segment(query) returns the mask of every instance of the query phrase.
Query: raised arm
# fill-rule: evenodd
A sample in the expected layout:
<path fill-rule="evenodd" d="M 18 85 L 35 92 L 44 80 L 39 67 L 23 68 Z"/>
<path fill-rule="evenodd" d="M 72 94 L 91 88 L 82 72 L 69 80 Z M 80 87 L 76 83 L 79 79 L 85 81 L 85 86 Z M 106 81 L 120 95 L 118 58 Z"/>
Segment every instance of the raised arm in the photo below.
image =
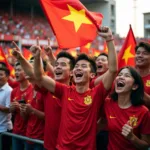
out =
<path fill-rule="evenodd" d="M 41 60 L 41 49 L 39 45 L 39 42 L 37 42 L 37 44 L 34 48 L 35 51 L 34 56 L 34 72 L 36 80 L 38 80 L 42 86 L 49 90 L 50 92 L 54 93 L 55 89 L 55 85 L 56 83 L 53 79 L 48 76 L 44 74 L 44 72 Z"/>
<path fill-rule="evenodd" d="M 33 67 L 24 57 L 21 53 L 21 51 L 15 42 L 14 41 L 12 42 L 15 47 L 16 48 L 14 48 L 12 53 L 14 57 L 18 60 L 18 63 L 19 61 L 21 65 L 26 74 L 31 77 L 34 78 L 34 72 Z"/>
<path fill-rule="evenodd" d="M 100 30 L 100 32 L 98 32 L 99 35 L 105 39 L 107 44 L 108 50 L 108 67 L 109 67 L 107 72 L 101 77 L 94 81 L 96 82 L 93 84 L 98 84 L 100 81 L 101 79 L 103 83 L 106 90 L 109 90 L 112 86 L 112 84 L 115 78 L 116 74 L 118 70 L 117 57 L 116 51 L 115 49 L 113 36 L 111 30 L 107 27 L 101 27 Z"/>
<path fill-rule="evenodd" d="M 45 52 L 49 59 L 49 61 L 53 67 L 55 64 L 56 59 L 52 51 L 52 49 L 50 45 L 50 39 L 48 37 L 48 45 L 44 47 Z"/>

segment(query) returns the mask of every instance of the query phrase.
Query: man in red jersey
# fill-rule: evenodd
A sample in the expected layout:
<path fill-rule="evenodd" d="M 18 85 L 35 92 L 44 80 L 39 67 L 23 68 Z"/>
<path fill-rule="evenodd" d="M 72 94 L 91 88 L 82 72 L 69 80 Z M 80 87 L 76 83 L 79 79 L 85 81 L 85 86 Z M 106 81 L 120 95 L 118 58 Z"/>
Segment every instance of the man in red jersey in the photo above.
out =
<path fill-rule="evenodd" d="M 141 42 L 136 46 L 135 50 L 136 50 L 135 60 L 136 64 L 136 69 L 140 74 L 142 78 L 144 83 L 145 93 L 144 98 L 146 107 L 147 106 L 150 110 L 150 44 L 145 42 Z"/>
<path fill-rule="evenodd" d="M 98 84 L 102 79 L 102 78 L 107 71 L 109 67 L 109 65 L 112 66 L 109 64 L 108 63 L 108 55 L 106 53 L 102 53 L 96 58 L 95 62 L 96 62 L 97 69 L 95 78 L 91 81 L 90 86 L 91 88 Z M 108 132 L 105 130 L 101 130 L 103 124 L 104 127 L 104 122 L 106 125 L 106 120 L 101 118 L 101 116 L 98 122 L 98 132 L 96 136 L 96 143 L 97 149 L 105 150 L 107 149 L 108 139 Z"/>
<path fill-rule="evenodd" d="M 25 77 L 25 74 L 20 64 L 20 63 L 17 62 L 15 65 L 15 71 L 16 81 L 20 83 L 20 85 L 14 89 L 13 90 L 11 94 L 11 100 L 10 113 L 11 111 L 14 115 L 14 124 L 13 133 L 17 134 L 22 135 L 24 136 L 26 133 L 27 121 L 26 119 L 22 117 L 22 114 L 20 110 L 21 104 L 20 105 L 19 100 L 24 100 L 26 104 L 27 103 L 30 103 L 32 99 L 32 94 L 33 89 L 31 84 L 29 82 Z M 19 139 L 13 137 L 12 140 L 12 149 L 15 150 L 19 150 L 24 149 L 25 142 L 23 140 L 19 140 Z"/>
<path fill-rule="evenodd" d="M 36 50 L 35 59 L 34 64 L 35 62 L 34 69 L 35 77 L 39 80 L 41 84 L 61 100 L 62 104 L 61 122 L 59 131 L 57 149 L 60 150 L 67 150 L 74 149 L 78 150 L 81 149 L 92 150 L 96 149 L 96 127 L 99 110 L 101 107 L 107 94 L 107 92 L 111 87 L 117 71 L 116 54 L 114 46 L 112 34 L 109 28 L 105 27 L 101 27 L 100 30 L 99 35 L 105 38 L 107 42 L 109 51 L 108 55 L 113 57 L 109 57 L 111 66 L 108 71 L 103 78 L 99 85 L 92 89 L 89 89 L 89 85 L 91 78 L 96 71 L 96 65 L 94 61 L 84 54 L 82 54 L 77 58 L 75 66 L 73 70 L 73 75 L 76 86 L 70 87 L 55 81 L 51 78 L 43 74 L 43 71 L 41 66 L 40 55 L 41 49 L 37 46 Z"/>
<path fill-rule="evenodd" d="M 60 123 L 61 109 L 61 101 L 49 92 L 44 90 L 41 90 L 41 93 L 45 95 L 44 99 L 44 104 L 45 110 L 44 108 L 45 114 L 45 119 L 44 138 L 44 145 L 45 149 L 50 150 L 54 150 L 56 149 L 56 145 L 58 134 L 59 127 Z M 69 53 L 65 52 L 61 52 L 57 55 L 57 59 L 55 64 L 54 69 L 55 80 L 64 84 L 68 85 L 70 84 L 71 72 L 74 66 L 75 60 Z M 34 78 L 33 70 L 32 66 L 28 63 L 18 51 L 15 51 L 17 54 L 18 59 L 22 65 L 26 73 L 27 74 L 31 77 Z M 34 50 L 35 46 L 32 46 L 33 54 L 34 56 Z M 50 52 L 51 48 L 49 47 L 48 46 L 47 51 L 49 50 Z M 16 44 L 15 46 L 19 51 L 19 49 Z"/>

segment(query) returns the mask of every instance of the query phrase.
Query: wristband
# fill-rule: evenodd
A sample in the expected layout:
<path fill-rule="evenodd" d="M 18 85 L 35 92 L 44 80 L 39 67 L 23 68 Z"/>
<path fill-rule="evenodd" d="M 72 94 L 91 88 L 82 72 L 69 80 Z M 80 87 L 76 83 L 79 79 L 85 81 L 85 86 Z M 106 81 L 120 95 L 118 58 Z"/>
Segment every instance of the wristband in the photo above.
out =
<path fill-rule="evenodd" d="M 107 40 L 105 41 L 108 42 L 115 40 L 114 39 L 114 38 Z"/>

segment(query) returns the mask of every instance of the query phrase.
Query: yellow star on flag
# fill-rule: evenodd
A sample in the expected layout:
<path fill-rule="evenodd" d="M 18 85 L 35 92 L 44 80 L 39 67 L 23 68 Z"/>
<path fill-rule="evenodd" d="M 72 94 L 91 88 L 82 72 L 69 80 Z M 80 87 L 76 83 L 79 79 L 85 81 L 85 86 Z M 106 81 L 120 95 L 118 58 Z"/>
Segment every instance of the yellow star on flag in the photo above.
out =
<path fill-rule="evenodd" d="M 90 48 L 91 44 L 92 43 L 87 43 L 84 47 L 88 49 Z"/>
<path fill-rule="evenodd" d="M 128 64 L 128 59 L 130 58 L 134 58 L 134 55 L 130 52 L 131 48 L 131 44 L 125 51 L 122 59 L 125 59 L 125 63 Z"/>
<path fill-rule="evenodd" d="M 67 5 L 69 9 L 70 13 L 71 14 L 62 18 L 62 19 L 70 21 L 74 23 L 75 31 L 77 32 L 82 24 L 92 24 L 92 22 L 86 17 L 85 10 L 84 9 L 80 10 L 79 11 L 73 8 L 72 6 L 68 5 Z"/>

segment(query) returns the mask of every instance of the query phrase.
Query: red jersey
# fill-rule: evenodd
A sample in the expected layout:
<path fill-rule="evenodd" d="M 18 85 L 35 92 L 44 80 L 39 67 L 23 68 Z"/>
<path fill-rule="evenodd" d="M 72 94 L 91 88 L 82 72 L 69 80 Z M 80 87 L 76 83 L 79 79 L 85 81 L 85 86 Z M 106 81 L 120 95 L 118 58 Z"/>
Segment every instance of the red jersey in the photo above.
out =
<path fill-rule="evenodd" d="M 8 83 L 13 89 L 19 86 L 19 82 L 10 80 L 11 79 L 8 79 Z"/>
<path fill-rule="evenodd" d="M 77 92 L 75 86 L 71 87 L 58 83 L 56 83 L 55 95 L 59 98 L 61 99 L 62 103 L 61 122 L 59 131 L 57 149 L 60 150 L 82 150 L 80 149 L 87 150 L 95 150 L 96 148 L 96 135 L 97 121 L 97 117 L 99 113 L 99 111 L 107 95 L 107 92 L 104 87 L 102 81 L 99 85 L 92 89 L 90 89 L 84 93 L 81 93 L 83 94 Z"/>
<path fill-rule="evenodd" d="M 51 92 L 47 92 L 46 96 L 44 100 L 45 101 L 44 106 L 45 104 L 45 122 L 44 139 L 44 148 L 46 148 L 48 150 L 56 150 L 56 146 L 57 142 L 58 134 L 60 124 L 61 114 L 61 101 L 50 93 Z"/>
<path fill-rule="evenodd" d="M 150 74 L 149 74 L 146 76 L 142 77 L 142 78 L 144 85 L 145 92 L 150 95 Z"/>
<path fill-rule="evenodd" d="M 122 127 L 129 121 L 131 121 L 133 124 L 133 133 L 138 137 L 140 137 L 141 134 L 150 134 L 149 126 L 150 124 L 150 118 L 148 109 L 144 106 L 143 105 L 139 106 L 132 106 L 128 108 L 124 109 L 122 109 L 119 107 L 117 102 L 112 100 L 111 98 L 106 98 L 106 100 L 104 106 L 106 116 L 108 124 L 109 137 L 108 150 L 136 150 L 137 148 L 128 140 L 121 134 L 122 131 Z"/>
<path fill-rule="evenodd" d="M 31 84 L 30 84 L 28 88 L 26 90 L 22 91 L 20 90 L 20 86 L 19 86 L 14 89 L 13 90 L 11 94 L 11 102 L 18 101 L 22 99 L 22 97 L 23 95 L 26 102 L 27 103 L 31 103 L 32 98 L 33 94 L 33 88 Z M 13 133 L 17 134 L 24 135 L 26 134 L 27 122 L 27 120 L 25 120 L 21 117 L 20 112 L 20 110 L 17 110 L 15 113 L 14 123 L 13 132 Z"/>
<path fill-rule="evenodd" d="M 26 136 L 32 138 L 42 140 L 44 139 L 44 124 L 45 122 L 43 118 L 43 120 L 38 118 L 36 115 L 32 114 L 30 114 L 28 121 L 26 133 Z M 44 100 L 44 95 L 43 95 L 39 92 L 38 91 L 34 91 L 33 98 L 31 104 L 32 107 L 42 112 L 44 112 L 44 103 L 43 98 Z"/>

